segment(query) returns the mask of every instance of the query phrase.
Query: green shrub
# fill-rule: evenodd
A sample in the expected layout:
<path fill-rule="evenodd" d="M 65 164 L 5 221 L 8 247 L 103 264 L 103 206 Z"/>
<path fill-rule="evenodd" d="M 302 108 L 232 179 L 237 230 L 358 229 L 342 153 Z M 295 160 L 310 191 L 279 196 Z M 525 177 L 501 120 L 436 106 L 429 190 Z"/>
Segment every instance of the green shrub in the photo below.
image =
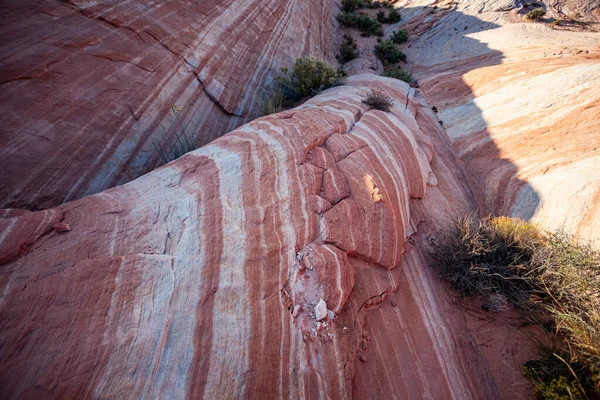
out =
<path fill-rule="evenodd" d="M 385 112 L 389 112 L 393 104 L 393 100 L 388 96 L 380 92 L 373 90 L 364 98 L 363 97 L 362 103 L 366 104 L 375 109 L 380 110 Z"/>
<path fill-rule="evenodd" d="M 376 45 L 374 51 L 377 57 L 383 61 L 391 63 L 395 63 L 401 60 L 404 61 L 406 60 L 406 56 L 392 41 L 388 40 L 383 40 Z"/>
<path fill-rule="evenodd" d="M 469 216 L 454 223 L 440 244 L 435 246 L 435 268 L 442 277 L 446 278 L 454 289 L 464 296 L 481 295 L 487 297 L 501 295 L 508 299 L 529 320 L 539 324 L 551 335 L 554 348 L 542 348 L 542 359 L 526 362 L 523 373 L 537 384 L 537 396 L 550 399 L 595 397 L 600 395 L 600 253 L 590 246 L 576 243 L 571 236 L 561 233 L 548 233 L 532 224 L 516 219 L 504 217 L 479 219 L 473 216 Z"/>
<path fill-rule="evenodd" d="M 398 10 L 392 7 L 388 15 L 386 16 L 384 11 L 381 11 L 377 12 L 376 17 L 378 22 L 383 23 L 387 23 L 387 24 L 399 22 L 401 19 L 400 12 L 399 14 Z"/>
<path fill-rule="evenodd" d="M 361 0 L 342 0 L 342 10 L 345 12 L 352 12 L 359 8 L 363 7 L 363 1 Z"/>
<path fill-rule="evenodd" d="M 404 30 L 400 30 L 393 32 L 390 37 L 391 41 L 397 44 L 403 43 L 407 41 L 409 36 L 408 31 Z"/>
<path fill-rule="evenodd" d="M 396 8 L 392 8 L 390 11 L 386 21 L 387 23 L 392 24 L 399 22 L 401 20 L 401 16 L 399 12 Z"/>
<path fill-rule="evenodd" d="M 312 96 L 320 91 L 340 83 L 346 75 L 344 71 L 338 70 L 324 62 L 311 58 L 297 58 L 292 69 L 282 68 L 280 74 L 275 78 L 277 89 L 283 92 L 287 99 L 296 101 L 303 97 Z"/>
<path fill-rule="evenodd" d="M 384 76 L 401 80 L 408 83 L 412 83 L 414 80 L 411 72 L 398 68 L 390 68 L 384 72 Z"/>
<path fill-rule="evenodd" d="M 368 16 L 363 14 L 350 12 L 343 12 L 337 15 L 337 19 L 340 24 L 345 27 L 354 28 L 359 30 L 364 33 L 377 34 L 380 32 L 383 34 L 381 24 L 375 20 Z"/>
<path fill-rule="evenodd" d="M 546 13 L 544 9 L 540 7 L 541 8 L 537 8 L 531 11 L 526 14 L 526 18 L 532 20 L 538 20 L 542 18 L 545 14 Z"/>
<path fill-rule="evenodd" d="M 167 129 L 161 124 L 159 128 L 159 139 L 153 138 L 152 143 L 156 152 L 164 163 L 168 163 L 197 148 L 196 137 L 193 133 L 188 130 L 187 126 L 180 117 L 180 107 L 173 106 L 172 111 L 169 115 L 169 126 Z"/>
<path fill-rule="evenodd" d="M 341 63 L 345 63 L 354 59 L 358 57 L 360 53 L 357 49 L 357 46 L 355 40 L 345 34 L 345 40 L 341 46 L 338 55 L 336 56 L 337 60 Z"/>

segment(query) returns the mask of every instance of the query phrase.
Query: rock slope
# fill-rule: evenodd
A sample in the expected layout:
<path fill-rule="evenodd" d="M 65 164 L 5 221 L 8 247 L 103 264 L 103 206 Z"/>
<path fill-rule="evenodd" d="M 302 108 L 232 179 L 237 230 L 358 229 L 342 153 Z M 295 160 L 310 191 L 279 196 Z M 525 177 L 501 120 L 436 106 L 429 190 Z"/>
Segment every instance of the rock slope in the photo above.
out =
<path fill-rule="evenodd" d="M 289 111 L 258 119 L 167 165 L 129 183 L 40 213 L 5 210 L 0 221 L 1 284 L 0 315 L 0 398 L 159 398 L 265 398 L 345 398 L 353 397 L 497 399 L 496 388 L 480 350 L 467 333 L 464 319 L 450 301 L 451 297 L 427 269 L 427 249 L 448 214 L 468 212 L 475 203 L 433 112 L 412 88 L 401 81 L 361 74 Z M 390 113 L 369 109 L 360 100 L 371 89 L 382 91 L 396 100 Z"/>
<path fill-rule="evenodd" d="M 154 168 L 161 163 L 152 143 L 163 145 L 163 129 L 172 137 L 183 124 L 200 146 L 255 117 L 261 93 L 274 71 L 291 64 L 296 57 L 310 55 L 326 59 L 334 54 L 335 1 L 171 0 L 167 1 L 111 0 L 96 2 L 84 0 L 6 0 L 0 6 L 0 187 L 0 207 L 42 209 L 86 196 L 128 181 Z"/>
<path fill-rule="evenodd" d="M 406 51 L 421 87 L 432 105 L 436 107 L 457 153 L 465 163 L 470 183 L 478 198 L 481 209 L 496 214 L 512 215 L 539 222 L 552 229 L 565 228 L 586 240 L 598 240 L 600 236 L 600 122 L 600 36 L 597 32 L 553 29 L 548 22 L 530 22 L 523 17 L 528 10 L 511 1 L 490 1 L 433 2 L 429 1 L 399 1 L 398 5 L 405 6 L 403 26 L 414 35 Z M 593 8 L 593 2 L 573 1 L 569 5 L 581 10 Z"/>

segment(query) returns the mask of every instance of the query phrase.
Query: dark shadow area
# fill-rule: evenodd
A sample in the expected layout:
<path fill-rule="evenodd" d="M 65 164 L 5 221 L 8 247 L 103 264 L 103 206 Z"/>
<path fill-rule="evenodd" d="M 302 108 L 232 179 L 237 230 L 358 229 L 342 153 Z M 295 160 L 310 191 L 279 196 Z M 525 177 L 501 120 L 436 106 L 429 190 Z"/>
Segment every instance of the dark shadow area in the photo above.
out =
<path fill-rule="evenodd" d="M 408 57 L 408 66 L 413 72 L 424 94 L 436 112 L 447 133 L 456 154 L 463 163 L 468 180 L 482 214 L 511 215 L 529 219 L 534 215 L 540 200 L 535 190 L 525 181 L 518 177 L 518 169 L 509 158 L 505 157 L 491 136 L 482 111 L 476 103 L 472 89 L 465 81 L 464 76 L 471 71 L 501 64 L 504 57 L 502 53 L 469 36 L 474 33 L 496 29 L 500 26 L 451 9 L 446 9 L 435 7 L 403 9 L 403 21 L 390 29 L 401 28 L 409 31 L 411 39 L 405 47 Z M 491 80 L 503 78 L 495 75 Z"/>

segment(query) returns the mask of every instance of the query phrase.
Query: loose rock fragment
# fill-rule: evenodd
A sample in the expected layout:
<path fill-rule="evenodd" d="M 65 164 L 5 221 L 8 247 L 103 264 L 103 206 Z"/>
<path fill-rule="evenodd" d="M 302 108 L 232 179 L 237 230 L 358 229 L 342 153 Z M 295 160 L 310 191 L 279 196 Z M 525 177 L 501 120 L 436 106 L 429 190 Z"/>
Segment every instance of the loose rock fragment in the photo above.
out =
<path fill-rule="evenodd" d="M 71 228 L 69 224 L 65 223 L 57 223 L 53 225 L 53 229 L 57 232 L 66 232 L 71 231 Z"/>
<path fill-rule="evenodd" d="M 314 309 L 315 311 L 315 317 L 319 322 L 327 317 L 327 307 L 326 302 L 322 299 L 320 299 Z"/>

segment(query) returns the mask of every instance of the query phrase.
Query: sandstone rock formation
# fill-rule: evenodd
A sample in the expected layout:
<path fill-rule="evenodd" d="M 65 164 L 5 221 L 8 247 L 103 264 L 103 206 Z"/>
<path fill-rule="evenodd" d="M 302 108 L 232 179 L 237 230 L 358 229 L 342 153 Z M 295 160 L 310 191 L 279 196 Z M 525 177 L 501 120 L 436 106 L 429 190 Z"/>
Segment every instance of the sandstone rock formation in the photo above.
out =
<path fill-rule="evenodd" d="M 515 1 L 461 1 L 453 4 L 424 1 L 401 1 L 396 4 L 405 6 L 403 26 L 412 33 L 412 40 L 406 49 L 413 70 L 430 103 L 435 106 L 459 157 L 465 162 L 470 183 L 475 192 L 482 210 L 497 214 L 512 215 L 539 222 L 552 229 L 565 228 L 586 240 L 597 240 L 600 236 L 600 79 L 600 37 L 597 32 L 555 30 L 546 22 L 531 22 L 524 18 L 525 11 Z M 571 1 L 569 6 L 592 12 L 594 1 Z"/>
<path fill-rule="evenodd" d="M 160 398 L 346 398 L 353 397 L 497 399 L 496 388 L 480 350 L 467 333 L 463 317 L 452 304 L 448 292 L 429 274 L 427 248 L 448 215 L 469 211 L 475 203 L 435 115 L 417 92 L 401 81 L 360 74 L 289 111 L 255 120 L 191 153 L 125 185 L 41 212 L 25 213 L 9 210 L 2 213 L 0 328 L 0 396 L 4 398 Z M 395 100 L 391 113 L 367 109 L 360 99 L 372 89 L 382 91 Z M 58 223 L 69 225 L 70 232 L 52 228 Z M 317 304 L 321 315 L 324 301 L 328 316 L 314 315 Z"/>
<path fill-rule="evenodd" d="M 185 125 L 201 146 L 256 116 L 256 104 L 273 71 L 293 63 L 295 57 L 310 55 L 326 58 L 334 56 L 335 1 L 170 0 L 166 1 L 109 0 L 100 2 L 81 0 L 6 0 L 0 6 L 0 116 L 0 207 L 42 209 L 85 196 L 131 180 L 156 167 L 160 161 L 153 147 L 153 141 L 161 142 L 163 128 L 171 137 L 180 125 Z M 174 109 L 177 114 L 177 123 L 170 122 Z"/>

